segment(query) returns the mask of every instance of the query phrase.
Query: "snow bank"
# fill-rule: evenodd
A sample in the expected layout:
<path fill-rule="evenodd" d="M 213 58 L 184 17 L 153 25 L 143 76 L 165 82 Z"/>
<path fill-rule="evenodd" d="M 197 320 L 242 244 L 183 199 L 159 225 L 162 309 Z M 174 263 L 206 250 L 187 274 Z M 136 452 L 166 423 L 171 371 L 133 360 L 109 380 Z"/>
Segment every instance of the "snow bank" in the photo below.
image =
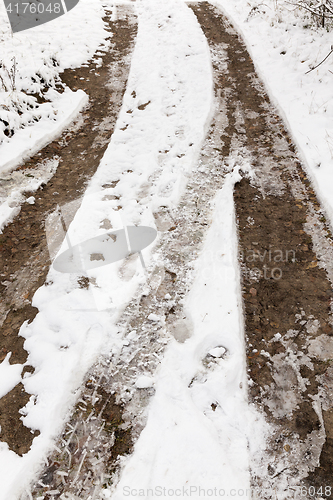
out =
<path fill-rule="evenodd" d="M 92 57 L 98 47 L 107 46 L 106 38 L 111 35 L 104 29 L 104 10 L 99 0 L 80 0 L 79 4 L 67 14 L 43 25 L 12 35 L 4 4 L 0 1 L 0 167 L 0 173 L 16 166 L 26 154 L 33 154 L 38 147 L 43 147 L 45 143 L 53 139 L 73 117 L 74 113 L 78 111 L 84 102 L 83 92 L 72 93 L 68 91 L 61 98 L 57 92 L 45 92 L 47 87 L 53 87 L 59 79 L 59 75 L 64 69 L 78 67 Z M 42 93 L 50 101 L 40 105 L 33 95 Z M 28 128 L 25 133 L 13 141 L 11 135 L 24 127 Z M 22 143 L 22 150 L 15 154 L 16 147 Z M 45 129 L 45 138 L 40 132 Z M 69 106 L 65 115 L 66 106 Z"/>
<path fill-rule="evenodd" d="M 17 131 L 10 141 L 3 144 L 0 147 L 1 160 L 0 161 L 0 171 L 3 175 L 10 171 L 26 159 L 32 156 L 41 149 L 60 135 L 70 124 L 88 102 L 88 97 L 82 89 L 74 92 L 67 88 L 64 93 L 60 94 L 54 90 L 49 90 L 47 94 L 52 102 L 43 104 L 39 108 L 40 120 L 32 126 L 29 126 Z M 55 109 L 57 113 L 54 119 L 50 119 L 50 115 Z"/>

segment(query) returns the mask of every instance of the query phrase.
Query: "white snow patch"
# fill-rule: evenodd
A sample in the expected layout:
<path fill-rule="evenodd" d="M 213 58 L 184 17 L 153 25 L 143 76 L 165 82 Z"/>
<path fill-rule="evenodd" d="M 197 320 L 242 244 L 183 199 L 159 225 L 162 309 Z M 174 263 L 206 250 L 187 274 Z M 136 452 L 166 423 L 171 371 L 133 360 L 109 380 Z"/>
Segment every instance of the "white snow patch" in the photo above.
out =
<path fill-rule="evenodd" d="M 148 319 L 153 322 L 160 322 L 162 318 L 160 318 L 162 317 L 153 313 L 152 313 L 148 315 Z"/>
<path fill-rule="evenodd" d="M 0 398 L 1 398 L 13 389 L 21 380 L 21 376 L 23 365 L 19 364 L 15 364 L 13 365 L 8 362 L 11 356 L 11 353 L 8 353 L 6 357 L 0 364 Z"/>
<path fill-rule="evenodd" d="M 143 389 L 152 387 L 154 385 L 154 381 L 153 378 L 148 376 L 142 375 L 137 379 L 135 383 L 135 387 L 139 389 Z"/>
<path fill-rule="evenodd" d="M 221 346 L 222 347 L 216 347 L 212 349 L 209 350 L 208 353 L 209 354 L 213 357 L 215 358 L 219 358 L 223 357 L 223 356 L 226 352 L 226 348 Z"/>

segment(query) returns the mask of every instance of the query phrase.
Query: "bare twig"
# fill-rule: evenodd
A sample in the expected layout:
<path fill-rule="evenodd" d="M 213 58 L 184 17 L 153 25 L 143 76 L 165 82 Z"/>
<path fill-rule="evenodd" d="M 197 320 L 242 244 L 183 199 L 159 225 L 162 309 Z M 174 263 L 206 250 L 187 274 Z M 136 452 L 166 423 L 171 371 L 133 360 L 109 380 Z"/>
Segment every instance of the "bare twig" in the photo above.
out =
<path fill-rule="evenodd" d="M 2 60 L 0 63 L 0 68 L 2 68 L 6 74 L 9 81 L 9 84 L 4 77 L 0 74 L 0 82 L 3 88 L 6 92 L 15 91 L 16 89 L 16 82 L 17 64 L 16 59 L 14 56 L 12 59 L 13 64 L 11 68 L 9 70 Z"/>
<path fill-rule="evenodd" d="M 327 60 L 329 56 L 333 53 L 333 48 L 332 46 L 331 50 L 325 58 L 318 64 L 305 73 L 306 74 L 310 73 L 311 72 L 317 68 Z"/>
<path fill-rule="evenodd" d="M 322 17 L 323 14 L 321 12 L 317 12 L 315 11 L 309 6 L 303 3 L 296 3 L 296 4 L 292 2 L 287 2 L 292 4 L 298 6 L 307 10 L 314 15 L 320 17 Z M 331 15 L 326 15 L 325 13 L 325 18 L 333 18 L 333 16 Z M 325 7 L 327 8 L 326 4 Z M 330 11 L 331 13 L 331 10 Z"/>

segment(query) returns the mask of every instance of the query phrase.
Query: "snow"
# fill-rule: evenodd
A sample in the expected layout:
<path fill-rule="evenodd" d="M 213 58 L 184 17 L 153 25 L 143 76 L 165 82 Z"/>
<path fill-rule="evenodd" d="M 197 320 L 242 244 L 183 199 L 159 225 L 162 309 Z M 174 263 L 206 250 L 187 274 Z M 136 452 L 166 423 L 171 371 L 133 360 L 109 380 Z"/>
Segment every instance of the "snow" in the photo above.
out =
<path fill-rule="evenodd" d="M 151 377 L 143 375 L 136 380 L 135 386 L 139 389 L 144 389 L 152 387 L 154 385 L 154 381 Z"/>
<path fill-rule="evenodd" d="M 39 112 L 41 119 L 36 123 L 23 129 L 18 130 L 10 141 L 3 143 L 0 147 L 0 173 L 4 174 L 8 173 L 28 158 L 32 156 L 49 143 L 58 137 L 68 126 L 78 114 L 88 103 L 88 96 L 84 91 L 80 90 L 74 92 L 67 88 L 61 95 L 55 90 L 50 90 L 45 94 L 52 102 L 52 106 L 48 103 L 40 105 Z M 49 117 L 56 111 L 56 116 L 51 121 Z"/>
<path fill-rule="evenodd" d="M 332 359 L 333 355 L 333 339 L 325 335 L 321 335 L 310 342 L 308 349 L 309 354 L 325 361 Z"/>
<path fill-rule="evenodd" d="M 224 347 L 217 347 L 210 349 L 208 352 L 208 354 L 215 358 L 219 358 L 223 356 L 226 352 L 226 348 Z"/>
<path fill-rule="evenodd" d="M 161 317 L 155 314 L 152 313 L 148 315 L 148 319 L 151 321 L 155 322 L 159 322 L 161 319 Z"/>
<path fill-rule="evenodd" d="M 54 174 L 59 164 L 59 157 L 54 157 L 53 159 L 42 162 L 41 161 L 35 169 L 25 169 L 24 172 L 18 170 L 1 176 L 0 181 L 0 233 L 7 224 L 13 220 L 16 215 L 20 212 L 20 207 L 22 203 L 27 202 L 29 203 L 33 200 L 31 196 L 26 197 L 26 194 L 36 191 L 43 183 L 47 183 Z"/>

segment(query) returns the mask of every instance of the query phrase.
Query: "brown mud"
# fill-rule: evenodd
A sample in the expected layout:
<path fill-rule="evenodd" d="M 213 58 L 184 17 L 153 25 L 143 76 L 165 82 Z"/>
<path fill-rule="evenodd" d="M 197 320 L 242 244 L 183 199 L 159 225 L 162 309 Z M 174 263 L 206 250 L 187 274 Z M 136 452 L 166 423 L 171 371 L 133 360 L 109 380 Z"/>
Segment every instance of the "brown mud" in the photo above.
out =
<path fill-rule="evenodd" d="M 10 363 L 24 364 L 27 358 L 23 337 L 19 337 L 19 330 L 24 321 L 32 322 L 38 310 L 31 305 L 34 293 L 44 283 L 50 265 L 50 261 L 45 234 L 44 222 L 49 214 L 64 204 L 77 199 L 84 193 L 87 183 L 97 168 L 111 137 L 121 105 L 129 71 L 130 53 L 134 45 L 136 30 L 133 13 L 119 9 L 118 21 L 111 22 L 111 12 L 105 16 L 106 29 L 110 32 L 111 47 L 102 56 L 103 62 L 101 67 L 94 59 L 78 69 L 68 69 L 61 74 L 61 81 L 73 90 L 82 89 L 89 95 L 89 103 L 74 125 L 23 165 L 21 170 L 32 169 L 41 162 L 58 158 L 59 165 L 55 174 L 47 184 L 42 186 L 34 193 L 35 205 L 24 204 L 14 222 L 8 225 L 0 236 L 1 301 L 0 308 L 0 362 L 4 359 L 8 352 L 12 352 Z M 29 401 L 30 395 L 26 394 L 20 384 L 0 400 L 0 420 L 1 430 L 0 439 L 7 442 L 11 450 L 21 455 L 29 451 L 34 434 L 21 423 L 19 410 Z"/>
<path fill-rule="evenodd" d="M 255 173 L 254 180 L 243 179 L 235 188 L 235 201 L 238 225 L 248 367 L 250 400 L 265 413 L 274 430 L 267 452 L 266 463 L 252 470 L 254 492 L 258 498 L 276 498 L 274 490 L 285 491 L 285 498 L 313 497 L 314 492 L 324 498 L 333 498 L 332 462 L 333 458 L 332 380 L 333 370 L 332 285 L 327 276 L 332 277 L 332 236 L 323 213 L 281 120 L 272 106 L 255 73 L 254 67 L 243 42 L 227 20 L 215 9 L 206 2 L 193 7 L 213 52 L 220 47 L 226 52 L 227 70 L 220 73 L 214 63 L 216 91 L 224 96 L 227 108 L 228 124 L 221 138 L 223 157 L 241 152 L 247 156 Z M 315 251 L 314 237 L 318 233 L 327 246 L 326 269 Z"/>

